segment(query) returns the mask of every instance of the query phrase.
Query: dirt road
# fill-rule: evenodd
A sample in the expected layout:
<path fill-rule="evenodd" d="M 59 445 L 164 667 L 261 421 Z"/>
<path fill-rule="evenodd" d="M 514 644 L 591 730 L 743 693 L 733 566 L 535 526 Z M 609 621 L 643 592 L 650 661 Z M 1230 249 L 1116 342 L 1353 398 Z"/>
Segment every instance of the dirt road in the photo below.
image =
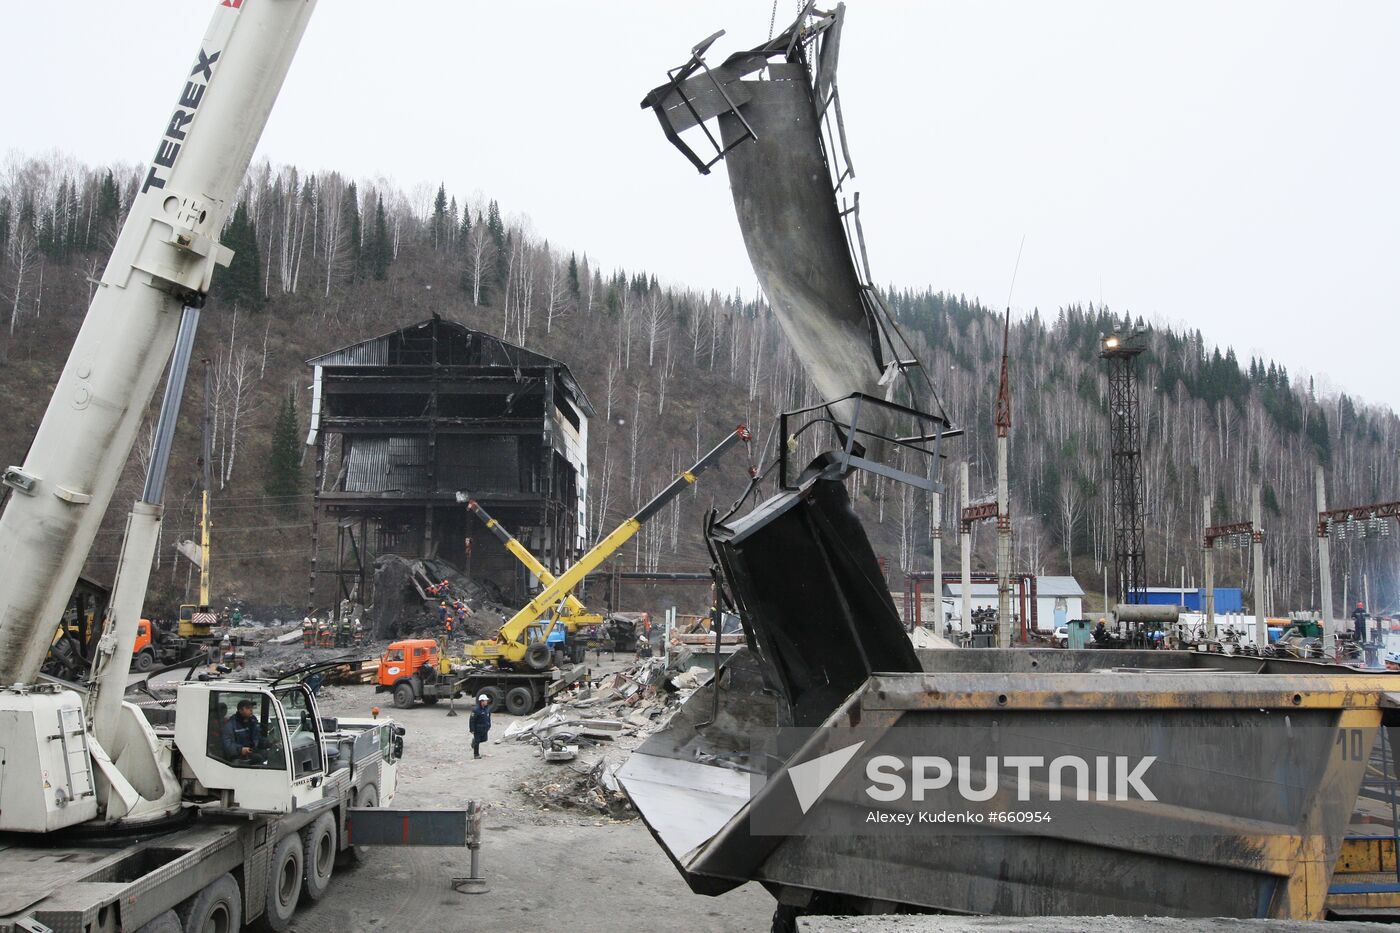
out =
<path fill-rule="evenodd" d="M 773 907 L 772 897 L 752 883 L 717 899 L 693 895 L 640 821 L 617 822 L 592 814 L 542 809 L 518 791 L 522 782 L 547 780 L 561 765 L 545 765 L 528 745 L 491 741 L 482 760 L 471 760 L 465 706 L 457 718 L 449 718 L 445 707 L 396 710 L 370 687 L 334 687 L 322 691 L 325 715 L 364 716 L 376 702 L 409 730 L 395 807 L 464 807 L 471 798 L 487 804 L 482 861 L 492 889 L 481 896 L 455 893 L 449 879 L 470 873 L 466 849 L 382 849 L 371 851 L 360 867 L 337 872 L 327 896 L 318 905 L 301 907 L 291 928 L 298 933 L 350 933 L 363 930 L 457 931 L 470 930 L 688 931 L 768 930 Z M 501 713 L 493 715 L 493 737 L 502 734 L 513 718 Z"/>

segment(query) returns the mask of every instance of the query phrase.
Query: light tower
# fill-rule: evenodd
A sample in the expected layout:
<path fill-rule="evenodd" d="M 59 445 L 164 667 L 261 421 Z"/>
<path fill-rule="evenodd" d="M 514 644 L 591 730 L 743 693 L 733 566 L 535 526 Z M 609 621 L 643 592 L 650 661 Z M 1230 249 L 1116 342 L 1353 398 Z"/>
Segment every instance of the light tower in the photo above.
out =
<path fill-rule="evenodd" d="M 1120 603 L 1134 603 L 1140 598 L 1146 587 L 1143 512 L 1143 488 L 1138 394 L 1133 374 L 1133 361 L 1146 349 L 1137 341 L 1141 334 L 1140 329 L 1127 333 L 1116 331 L 1101 338 L 1101 356 L 1109 365 L 1109 404 L 1111 439 L 1111 507 L 1113 522 L 1114 568 Z"/>

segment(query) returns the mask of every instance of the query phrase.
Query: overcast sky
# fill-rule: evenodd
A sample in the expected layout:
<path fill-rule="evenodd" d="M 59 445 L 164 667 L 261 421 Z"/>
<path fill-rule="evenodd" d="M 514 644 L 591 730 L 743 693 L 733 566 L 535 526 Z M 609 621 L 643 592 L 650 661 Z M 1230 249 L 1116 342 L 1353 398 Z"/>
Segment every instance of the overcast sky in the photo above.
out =
<path fill-rule="evenodd" d="M 1156 320 L 1201 329 L 1208 340 L 1271 356 L 1354 394 L 1400 408 L 1395 354 L 1400 267 L 1400 4 L 1392 2 L 967 2 L 850 1 L 839 80 L 873 271 L 877 281 L 963 293 L 1004 306 L 1020 241 L 1026 242 L 1011 301 L 1017 313 L 1099 300 Z M 531 3 L 518 0 L 323 0 L 259 149 L 267 158 L 363 178 L 390 177 L 408 191 L 442 181 L 461 199 L 483 191 L 559 245 L 588 251 L 607 267 L 645 268 L 674 283 L 755 291 L 722 170 L 701 178 L 666 141 L 638 101 L 709 32 L 726 29 L 710 60 L 767 39 L 772 6 L 763 0 Z M 0 35 L 0 149 L 32 153 L 56 148 L 91 162 L 148 160 L 216 0 L 6 3 Z M 781 0 L 778 27 L 795 13 L 794 0 Z"/>

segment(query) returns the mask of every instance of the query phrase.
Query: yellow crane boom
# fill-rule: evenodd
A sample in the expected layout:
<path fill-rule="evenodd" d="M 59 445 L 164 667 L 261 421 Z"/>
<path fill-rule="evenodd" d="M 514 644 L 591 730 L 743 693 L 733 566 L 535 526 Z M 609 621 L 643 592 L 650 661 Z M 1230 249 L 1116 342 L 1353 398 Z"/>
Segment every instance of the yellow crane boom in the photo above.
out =
<path fill-rule="evenodd" d="M 503 624 L 495 640 L 476 641 L 466 647 L 469 660 L 523 665 L 536 670 L 543 670 L 550 665 L 551 653 L 544 641 L 541 621 L 592 572 L 634 536 L 644 524 L 681 492 L 695 482 L 701 473 L 716 462 L 734 444 L 751 440 L 751 433 L 746 426 L 740 425 L 691 467 L 683 472 L 633 515 L 603 538 Z M 516 556 L 532 554 L 521 547 Z M 529 637 L 533 628 L 541 637 Z"/>
<path fill-rule="evenodd" d="M 458 501 L 465 501 L 467 509 L 475 513 L 508 551 L 515 556 L 546 588 L 555 582 L 555 577 L 529 550 L 494 518 L 474 499 L 468 497 L 460 491 L 457 495 Z M 602 616 L 596 613 L 590 613 L 582 603 L 571 592 L 563 597 L 563 606 L 560 616 L 570 631 L 578 627 L 598 624 L 603 621 Z"/>

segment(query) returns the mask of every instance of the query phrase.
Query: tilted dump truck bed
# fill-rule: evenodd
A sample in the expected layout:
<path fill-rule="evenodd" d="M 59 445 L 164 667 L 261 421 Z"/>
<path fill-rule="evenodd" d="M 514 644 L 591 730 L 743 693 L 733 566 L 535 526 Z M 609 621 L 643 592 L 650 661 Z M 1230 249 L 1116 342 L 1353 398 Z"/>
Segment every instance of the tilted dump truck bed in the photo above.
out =
<path fill-rule="evenodd" d="M 751 879 L 767 885 L 783 903 L 820 912 L 881 912 L 898 908 L 1015 915 L 1144 915 L 1320 918 L 1378 729 L 1393 723 L 1400 679 L 1331 665 L 1167 651 L 961 650 L 905 652 L 892 641 L 905 636 L 839 482 L 819 478 L 714 534 L 715 544 L 755 645 L 727 664 L 717 683 L 696 692 L 664 729 L 641 746 L 618 776 L 649 828 L 694 890 L 715 895 Z"/>

